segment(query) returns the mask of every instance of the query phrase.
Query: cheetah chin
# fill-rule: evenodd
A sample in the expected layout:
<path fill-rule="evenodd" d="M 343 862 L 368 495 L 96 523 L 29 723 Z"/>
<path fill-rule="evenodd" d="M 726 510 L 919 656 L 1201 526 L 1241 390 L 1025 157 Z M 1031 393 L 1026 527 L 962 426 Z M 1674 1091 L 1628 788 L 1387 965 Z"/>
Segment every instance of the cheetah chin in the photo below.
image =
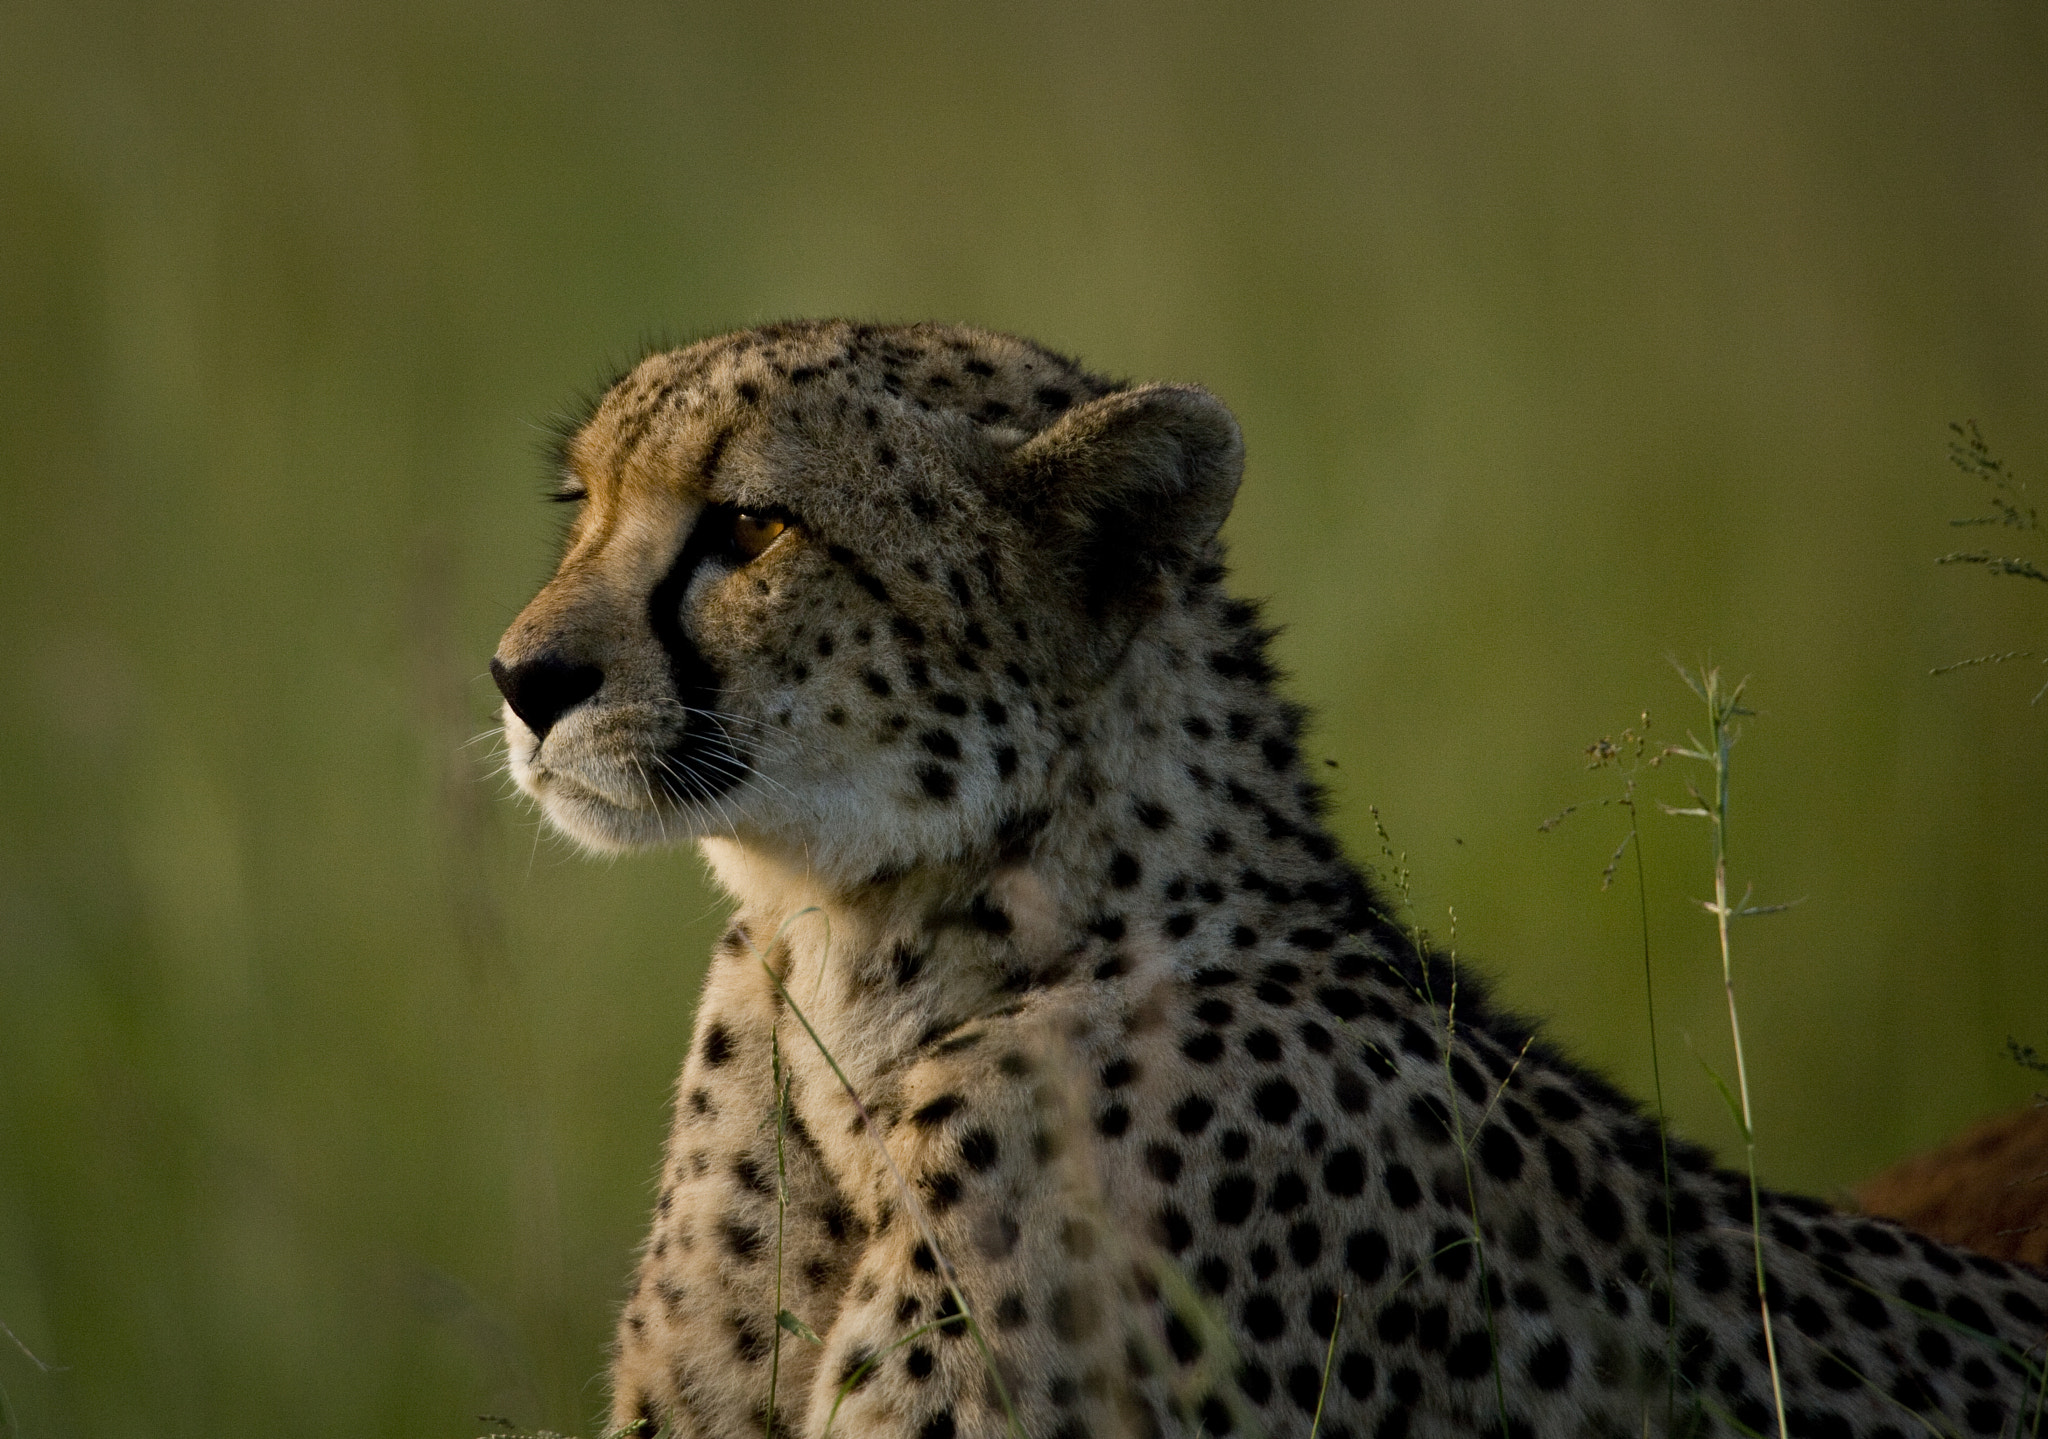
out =
<path fill-rule="evenodd" d="M 825 322 L 776 325 L 645 358 L 563 440 L 558 497 L 576 506 L 559 569 L 506 632 L 494 660 L 514 776 L 557 827 L 595 850 L 696 839 L 736 906 L 704 981 L 653 1212 L 612 1355 L 613 1433 L 914 1439 L 1255 1434 L 1343 1439 L 1776 1434 L 1830 1438 L 2031 1433 L 2041 1420 L 2048 1277 L 1802 1198 L 1751 1190 L 1488 1000 L 1471 975 L 1418 947 L 1332 838 L 1298 748 L 1304 715 L 1277 693 L 1256 608 L 1228 595 L 1219 532 L 1243 470 L 1239 429 L 1218 400 L 1193 386 L 1114 384 L 1029 341 L 962 328 Z"/>

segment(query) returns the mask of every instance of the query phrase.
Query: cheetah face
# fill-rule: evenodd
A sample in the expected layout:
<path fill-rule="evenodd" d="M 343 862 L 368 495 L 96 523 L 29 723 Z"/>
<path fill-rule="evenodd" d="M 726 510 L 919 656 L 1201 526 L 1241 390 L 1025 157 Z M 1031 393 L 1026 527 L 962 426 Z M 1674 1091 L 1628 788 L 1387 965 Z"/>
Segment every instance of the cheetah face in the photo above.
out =
<path fill-rule="evenodd" d="M 1116 390 L 1019 341 L 968 331 L 870 331 L 827 326 L 741 335 L 648 359 L 607 393 L 563 451 L 562 494 L 577 506 L 558 571 L 508 629 L 494 658 L 513 775 L 556 827 L 591 848 L 608 851 L 713 835 L 779 848 L 814 868 L 866 873 L 972 849 L 1037 802 L 1074 710 L 1117 662 L 1175 568 L 1192 562 L 1226 512 L 1240 463 L 1236 425 L 1210 396 L 1188 389 Z M 856 337 L 878 333 L 888 338 L 863 357 Z M 947 339 L 921 349 L 899 338 L 912 333 Z"/>

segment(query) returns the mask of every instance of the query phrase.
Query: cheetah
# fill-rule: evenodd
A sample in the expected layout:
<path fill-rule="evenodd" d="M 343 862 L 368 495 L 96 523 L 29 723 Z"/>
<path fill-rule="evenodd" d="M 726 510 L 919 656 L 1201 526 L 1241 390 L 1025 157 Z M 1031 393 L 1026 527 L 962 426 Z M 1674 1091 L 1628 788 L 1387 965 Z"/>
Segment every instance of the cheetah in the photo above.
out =
<path fill-rule="evenodd" d="M 575 505 L 558 571 L 508 629 L 492 662 L 515 779 L 560 830 L 600 852 L 691 839 L 737 908 L 710 964 L 678 1088 L 651 1228 L 616 1333 L 613 1422 L 621 1433 L 916 1439 L 1257 1434 L 1345 1439 L 1779 1433 L 1826 1438 L 2033 1433 L 2040 1421 L 2048 1277 L 1794 1196 L 1752 1190 L 1545 1041 L 1407 932 L 1331 836 L 1300 750 L 1304 712 L 1281 696 L 1256 607 L 1227 593 L 1219 532 L 1243 470 L 1239 426 L 1199 387 L 1112 382 L 1033 342 L 968 328 L 820 322 L 776 324 L 644 358 L 564 434 L 558 497 Z"/>

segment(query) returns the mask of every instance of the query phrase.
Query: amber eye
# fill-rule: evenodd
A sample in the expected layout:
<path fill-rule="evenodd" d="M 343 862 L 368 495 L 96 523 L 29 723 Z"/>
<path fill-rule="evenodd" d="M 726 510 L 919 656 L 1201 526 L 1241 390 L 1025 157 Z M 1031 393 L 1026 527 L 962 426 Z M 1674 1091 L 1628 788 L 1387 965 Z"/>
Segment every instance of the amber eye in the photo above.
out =
<path fill-rule="evenodd" d="M 786 522 L 780 519 L 750 514 L 742 512 L 735 516 L 732 533 L 734 549 L 746 560 L 755 559 L 768 549 L 787 528 Z"/>

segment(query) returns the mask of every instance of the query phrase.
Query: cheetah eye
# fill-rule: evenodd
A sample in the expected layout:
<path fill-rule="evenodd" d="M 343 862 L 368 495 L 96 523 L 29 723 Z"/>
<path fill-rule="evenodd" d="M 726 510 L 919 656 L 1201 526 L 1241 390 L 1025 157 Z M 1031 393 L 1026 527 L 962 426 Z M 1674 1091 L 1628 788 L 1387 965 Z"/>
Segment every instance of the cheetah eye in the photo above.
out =
<path fill-rule="evenodd" d="M 783 519 L 741 512 L 734 517 L 732 529 L 732 546 L 745 562 L 760 557 L 789 527 Z"/>

